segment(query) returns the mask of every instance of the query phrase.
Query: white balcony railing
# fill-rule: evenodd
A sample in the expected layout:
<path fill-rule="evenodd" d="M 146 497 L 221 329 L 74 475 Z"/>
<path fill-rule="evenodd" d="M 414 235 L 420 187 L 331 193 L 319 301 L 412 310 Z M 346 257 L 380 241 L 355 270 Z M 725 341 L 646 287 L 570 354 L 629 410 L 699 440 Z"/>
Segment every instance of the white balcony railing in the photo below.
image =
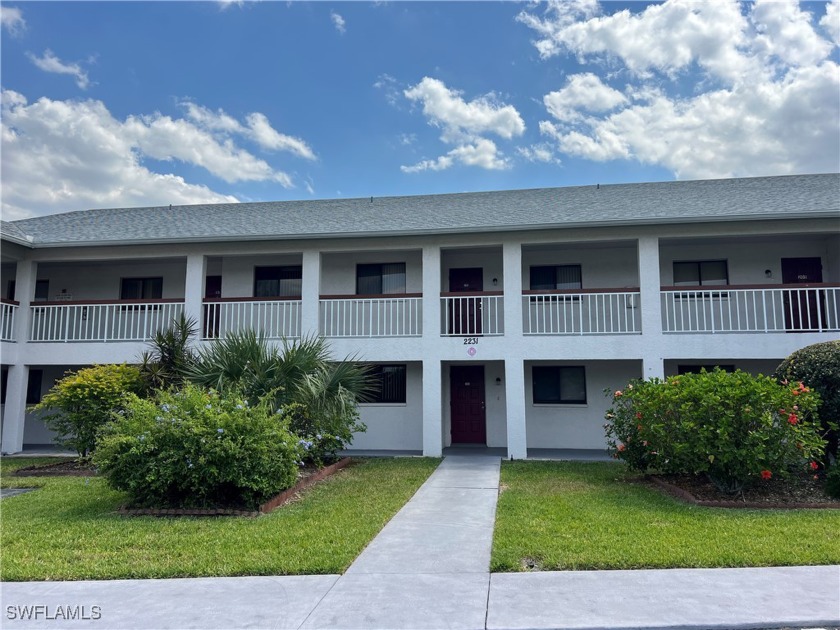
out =
<path fill-rule="evenodd" d="M 827 332 L 840 330 L 840 285 L 823 284 L 818 286 L 780 285 L 773 287 L 744 287 L 726 286 L 687 290 L 668 286 L 661 293 L 663 331 L 667 333 L 791 332 Z"/>
<path fill-rule="evenodd" d="M 183 311 L 184 303 L 180 300 L 128 300 L 124 301 L 104 301 L 48 303 L 35 302 L 31 304 L 32 315 L 29 340 L 33 342 L 101 342 L 124 341 L 147 341 L 158 331 L 169 327 Z"/>
<path fill-rule="evenodd" d="M 504 299 L 501 292 L 467 292 L 465 293 L 443 293 L 441 299 L 441 336 L 495 336 L 504 334 Z"/>
<path fill-rule="evenodd" d="M 204 321 L 202 331 L 202 339 L 210 339 L 224 337 L 233 332 L 252 330 L 268 339 L 297 338 L 301 336 L 301 302 L 299 298 L 280 300 L 220 298 L 204 300 Z"/>
<path fill-rule="evenodd" d="M 3 300 L 0 304 L 0 341 L 15 341 L 15 321 L 17 312 L 19 307 L 17 302 Z"/>
<path fill-rule="evenodd" d="M 364 296 L 321 296 L 320 305 L 320 331 L 324 337 L 405 337 L 422 335 L 422 294 L 405 294 L 398 297 Z"/>
<path fill-rule="evenodd" d="M 567 291 L 537 292 L 526 291 L 523 297 L 523 333 L 527 335 L 576 335 L 599 334 L 641 334 L 640 297 L 638 290 L 617 292 L 594 290 L 583 292 Z"/>

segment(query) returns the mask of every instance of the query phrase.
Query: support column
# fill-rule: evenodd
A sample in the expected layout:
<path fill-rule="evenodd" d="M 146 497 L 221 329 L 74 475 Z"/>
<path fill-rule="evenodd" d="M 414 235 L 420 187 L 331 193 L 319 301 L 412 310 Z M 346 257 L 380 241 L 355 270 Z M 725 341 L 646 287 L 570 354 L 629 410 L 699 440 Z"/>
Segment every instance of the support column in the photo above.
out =
<path fill-rule="evenodd" d="M 422 404 L 423 410 L 423 456 L 440 457 L 442 453 L 442 377 L 441 362 L 436 359 L 425 358 L 423 362 Z"/>
<path fill-rule="evenodd" d="M 302 259 L 301 337 L 321 335 L 320 324 L 320 290 L 321 268 L 321 252 L 316 250 L 308 250 L 303 252 Z"/>
<path fill-rule="evenodd" d="M 187 257 L 184 298 L 184 314 L 187 319 L 191 319 L 196 322 L 198 335 L 201 339 L 204 324 L 203 301 L 205 289 L 206 265 L 206 257 L 202 254 L 189 254 Z"/>
<path fill-rule="evenodd" d="M 3 411 L 3 425 L 0 449 L 3 453 L 15 453 L 22 451 L 26 410 L 26 397 L 29 373 L 29 366 L 21 363 L 8 366 L 6 399 Z M 23 362 L 25 345 L 28 341 L 32 315 L 31 302 L 33 298 L 37 276 L 37 263 L 30 261 L 18 261 L 16 267 L 15 290 L 15 298 L 19 303 L 15 324 L 14 339 L 18 346 L 17 361 Z"/>
<path fill-rule="evenodd" d="M 639 237 L 638 244 L 638 254 L 640 293 L 640 307 L 641 325 L 644 348 L 642 378 L 664 377 L 664 363 L 661 350 L 664 346 L 663 341 L 661 307 L 659 245 L 659 238 L 650 236 Z"/>
<path fill-rule="evenodd" d="M 440 339 L 441 331 L 441 252 L 438 246 L 424 246 L 422 252 L 422 281 L 423 303 L 422 309 L 423 313 L 423 338 L 436 341 Z"/>
<path fill-rule="evenodd" d="M 505 242 L 503 246 L 503 268 L 504 310 L 504 335 L 509 338 L 521 337 L 523 330 L 522 301 L 522 253 L 521 242 Z"/>
<path fill-rule="evenodd" d="M 505 359 L 505 366 L 507 449 L 508 459 L 527 459 L 527 453 L 525 383 L 524 360 L 517 358 Z"/>
<path fill-rule="evenodd" d="M 443 416 L 442 367 L 437 348 L 441 343 L 441 252 L 438 246 L 424 246 L 422 252 L 422 313 L 423 399 L 423 455 L 433 457 L 441 457 L 443 444 Z"/>

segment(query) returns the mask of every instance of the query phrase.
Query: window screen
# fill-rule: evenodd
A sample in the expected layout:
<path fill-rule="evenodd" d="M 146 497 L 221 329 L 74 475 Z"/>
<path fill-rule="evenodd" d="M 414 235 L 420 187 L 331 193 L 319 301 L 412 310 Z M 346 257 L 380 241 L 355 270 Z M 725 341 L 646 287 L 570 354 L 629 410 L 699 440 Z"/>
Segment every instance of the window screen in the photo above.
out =
<path fill-rule="evenodd" d="M 377 365 L 373 367 L 371 374 L 375 383 L 374 392 L 369 402 L 376 403 L 406 403 L 406 365 Z"/>
<path fill-rule="evenodd" d="M 302 266 L 275 266 L 255 267 L 254 297 L 299 297 L 302 292 Z"/>
<path fill-rule="evenodd" d="M 582 288 L 582 277 L 580 265 L 558 265 L 554 266 L 534 266 L 530 268 L 530 290 L 563 290 L 578 289 Z"/>
<path fill-rule="evenodd" d="M 538 404 L 579 404 L 586 403 L 586 393 L 585 370 L 583 366 L 534 366 L 532 370 L 533 390 L 533 403 Z"/>
<path fill-rule="evenodd" d="M 723 260 L 712 260 L 708 261 L 682 261 L 673 263 L 674 281 L 674 286 L 723 285 L 728 285 L 728 270 L 727 261 Z"/>
<path fill-rule="evenodd" d="M 398 294 L 406 292 L 406 263 L 387 263 L 383 264 L 357 264 L 356 295 L 364 295 Z"/>
<path fill-rule="evenodd" d="M 162 299 L 162 277 L 149 277 L 147 278 L 123 278 L 121 282 L 120 299 L 126 300 L 133 299 Z"/>

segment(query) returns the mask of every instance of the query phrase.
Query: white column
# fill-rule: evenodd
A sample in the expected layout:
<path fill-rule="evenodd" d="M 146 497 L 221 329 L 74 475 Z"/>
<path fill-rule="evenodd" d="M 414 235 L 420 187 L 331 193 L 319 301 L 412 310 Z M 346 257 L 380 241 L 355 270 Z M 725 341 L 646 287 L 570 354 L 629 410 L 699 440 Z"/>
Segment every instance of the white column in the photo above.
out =
<path fill-rule="evenodd" d="M 643 355 L 643 378 L 664 377 L 664 362 L 660 350 L 664 347 L 663 342 L 661 309 L 659 245 L 659 238 L 650 236 L 639 237 L 638 244 L 638 256 L 640 291 L 641 324 L 644 350 Z"/>
<path fill-rule="evenodd" d="M 441 252 L 438 246 L 424 246 L 422 252 L 422 283 L 423 303 L 422 307 L 423 317 L 423 337 L 435 341 L 440 340 L 441 330 Z"/>
<path fill-rule="evenodd" d="M 423 361 L 423 382 L 422 386 L 423 398 L 423 456 L 440 457 L 442 453 L 443 438 L 442 433 L 442 372 L 440 360 L 425 357 Z"/>
<path fill-rule="evenodd" d="M 441 342 L 441 308 L 440 303 L 441 281 L 441 252 L 438 246 L 424 246 L 422 252 L 422 323 L 423 337 L 422 341 L 423 371 L 423 455 L 437 458 L 442 454 L 443 438 L 442 430 L 443 422 L 442 366 L 437 349 Z"/>
<path fill-rule="evenodd" d="M 521 337 L 523 329 L 522 302 L 522 251 L 520 242 L 505 242 L 503 246 L 503 275 L 504 305 L 504 331 L 505 337 Z"/>
<path fill-rule="evenodd" d="M 507 447 L 508 459 L 527 459 L 526 414 L 524 361 L 519 358 L 505 359 L 505 367 Z"/>
<path fill-rule="evenodd" d="M 321 252 L 316 250 L 308 250 L 303 252 L 302 259 L 302 292 L 301 315 L 301 337 L 320 335 L 320 288 L 321 266 Z"/>
<path fill-rule="evenodd" d="M 8 367 L 6 399 L 3 411 L 2 445 L 0 447 L 3 453 L 13 453 L 22 451 L 26 410 L 26 395 L 30 366 L 19 363 Z M 33 298 L 37 276 L 37 263 L 29 261 L 18 261 L 16 267 L 15 290 L 15 299 L 19 302 L 19 306 L 15 324 L 14 339 L 18 345 L 17 360 L 22 361 L 25 354 L 24 346 L 28 341 L 32 318 L 31 302 Z"/>
<path fill-rule="evenodd" d="M 191 319 L 196 322 L 197 336 L 201 339 L 203 328 L 203 301 L 205 289 L 206 263 L 206 257 L 202 254 L 191 254 L 187 255 L 184 300 L 184 314 L 187 319 Z"/>

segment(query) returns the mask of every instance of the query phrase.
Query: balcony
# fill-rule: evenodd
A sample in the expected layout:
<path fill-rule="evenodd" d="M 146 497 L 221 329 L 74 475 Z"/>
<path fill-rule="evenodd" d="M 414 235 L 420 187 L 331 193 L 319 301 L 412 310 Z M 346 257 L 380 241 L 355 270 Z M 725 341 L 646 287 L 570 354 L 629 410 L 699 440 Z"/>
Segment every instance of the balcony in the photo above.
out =
<path fill-rule="evenodd" d="M 603 289 L 579 290 L 530 291 L 523 291 L 523 335 L 586 335 L 609 334 L 641 334 L 640 294 L 638 289 L 617 292 Z"/>
<path fill-rule="evenodd" d="M 15 341 L 15 321 L 17 312 L 19 307 L 19 303 L 11 300 L 3 300 L 0 303 L 0 341 Z"/>
<path fill-rule="evenodd" d="M 449 292 L 441 293 L 441 336 L 498 336 L 504 334 L 504 298 L 501 291 L 489 291 L 485 292 Z"/>
<path fill-rule="evenodd" d="M 32 315 L 29 338 L 33 342 L 125 342 L 150 340 L 157 331 L 167 328 L 183 313 L 184 303 L 182 299 L 158 299 L 154 300 L 95 300 L 80 302 L 31 302 Z"/>
<path fill-rule="evenodd" d="M 663 287 L 661 298 L 663 333 L 711 333 L 832 332 L 840 330 L 840 284 L 820 284 L 816 285 L 731 286 L 719 286 L 700 288 Z"/>
<path fill-rule="evenodd" d="M 319 309 L 320 332 L 323 336 L 335 338 L 362 337 L 368 338 L 381 337 L 414 337 L 422 335 L 422 293 L 407 294 L 391 295 L 324 295 L 320 296 Z"/>
<path fill-rule="evenodd" d="M 209 298 L 204 300 L 203 308 L 204 320 L 202 331 L 202 339 L 223 338 L 233 332 L 252 330 L 268 339 L 299 338 L 301 334 L 301 301 L 299 296 L 285 299 L 259 298 Z"/>

